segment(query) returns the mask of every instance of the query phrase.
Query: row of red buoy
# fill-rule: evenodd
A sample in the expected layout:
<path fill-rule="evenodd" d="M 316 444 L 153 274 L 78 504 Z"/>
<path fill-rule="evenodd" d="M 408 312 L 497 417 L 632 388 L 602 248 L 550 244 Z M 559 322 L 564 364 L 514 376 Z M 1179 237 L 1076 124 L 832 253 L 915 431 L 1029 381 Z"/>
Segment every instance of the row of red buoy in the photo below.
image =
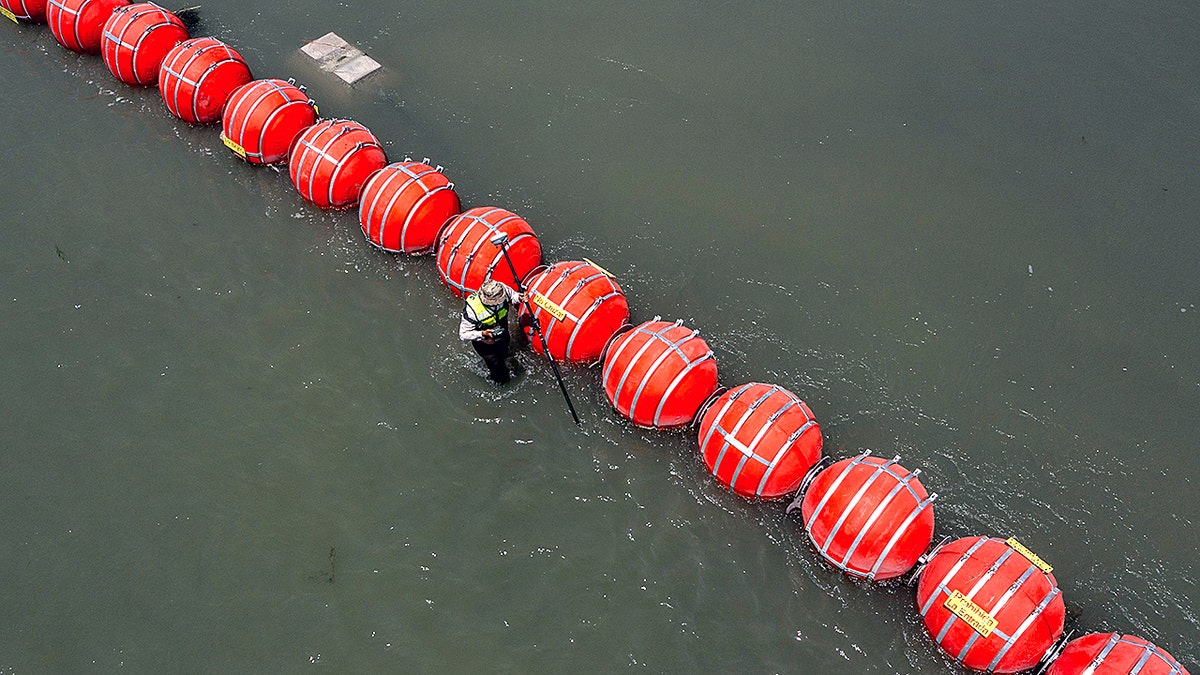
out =
<path fill-rule="evenodd" d="M 743 498 L 771 500 L 799 495 L 787 510 L 798 511 L 811 545 L 823 560 L 851 577 L 877 581 L 902 577 L 919 565 L 916 606 L 931 637 L 945 653 L 971 670 L 1009 674 L 1030 669 L 1061 651 L 1049 664 L 1049 675 L 1186 674 L 1169 654 L 1139 637 L 1093 633 L 1059 646 L 1066 618 L 1062 595 L 1049 565 L 1016 541 L 970 536 L 931 549 L 936 495 L 926 492 L 917 472 L 866 452 L 820 470 L 823 443 L 819 422 L 797 395 L 774 384 L 752 383 L 726 390 L 719 387 L 716 357 L 695 329 L 657 318 L 631 327 L 627 300 L 615 277 L 589 260 L 542 264 L 542 247 L 529 222 L 504 208 L 485 206 L 463 211 L 453 183 L 429 161 L 389 163 L 381 143 L 365 126 L 350 120 L 320 118 L 315 103 L 294 82 L 275 79 L 253 80 L 247 62 L 231 47 L 211 37 L 191 38 L 179 17 L 152 3 L 119 0 L 0 0 L 0 11 L 15 21 L 47 22 L 57 42 L 76 52 L 101 54 L 114 78 L 134 86 L 156 85 L 169 112 L 190 125 L 222 123 L 221 140 L 248 164 L 288 163 L 291 182 L 304 199 L 321 208 L 359 207 L 360 226 L 368 242 L 384 251 L 409 254 L 434 253 L 439 280 L 457 297 L 469 295 L 489 278 L 529 288 L 531 300 L 517 309 L 527 335 L 535 320 L 546 337 L 545 346 L 531 339 L 532 349 L 564 362 L 601 363 L 605 396 L 617 412 L 641 428 L 670 429 L 698 423 L 699 453 L 716 481 Z M 506 234 L 510 266 L 492 238 Z"/>

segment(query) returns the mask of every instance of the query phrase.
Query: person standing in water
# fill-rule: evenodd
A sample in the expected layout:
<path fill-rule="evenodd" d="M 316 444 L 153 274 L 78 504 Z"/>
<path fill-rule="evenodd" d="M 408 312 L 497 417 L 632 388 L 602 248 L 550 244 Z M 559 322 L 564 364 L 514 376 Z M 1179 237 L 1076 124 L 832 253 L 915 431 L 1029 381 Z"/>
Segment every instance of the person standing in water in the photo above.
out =
<path fill-rule="evenodd" d="M 466 298 L 459 332 L 461 340 L 469 341 L 488 367 L 490 379 L 500 384 L 508 383 L 512 376 L 508 362 L 511 341 L 508 328 L 508 313 L 510 304 L 524 302 L 524 296 L 501 282 L 489 279 L 480 286 L 479 290 Z"/>

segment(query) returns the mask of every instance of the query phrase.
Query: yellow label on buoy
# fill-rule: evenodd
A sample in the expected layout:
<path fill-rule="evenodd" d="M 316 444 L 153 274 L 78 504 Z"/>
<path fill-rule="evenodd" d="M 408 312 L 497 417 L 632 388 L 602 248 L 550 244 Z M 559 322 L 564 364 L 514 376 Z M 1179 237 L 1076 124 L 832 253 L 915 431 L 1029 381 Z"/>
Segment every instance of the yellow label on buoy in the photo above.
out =
<path fill-rule="evenodd" d="M 246 158 L 247 154 L 244 148 L 229 138 L 223 133 L 220 136 L 223 143 L 234 152 L 242 158 Z"/>
<path fill-rule="evenodd" d="M 592 266 L 607 276 L 611 278 L 616 278 L 612 274 L 605 269 L 601 267 L 593 261 L 585 257 L 583 261 Z"/>
<path fill-rule="evenodd" d="M 535 292 L 532 297 L 535 304 L 543 309 L 553 316 L 557 320 L 562 321 L 566 319 L 567 313 L 563 308 L 539 293 Z"/>
<path fill-rule="evenodd" d="M 944 607 L 956 615 L 984 638 L 988 638 L 998 624 L 998 620 L 988 612 L 963 595 L 956 589 L 945 602 Z"/>
<path fill-rule="evenodd" d="M 1035 566 L 1048 574 L 1052 572 L 1053 567 L 1044 561 L 1014 538 L 1010 538 L 1006 540 L 1006 544 L 1026 558 Z"/>
<path fill-rule="evenodd" d="M 19 23 L 19 21 L 14 13 L 5 7 L 0 6 L 0 13 L 10 20 L 15 23 Z"/>

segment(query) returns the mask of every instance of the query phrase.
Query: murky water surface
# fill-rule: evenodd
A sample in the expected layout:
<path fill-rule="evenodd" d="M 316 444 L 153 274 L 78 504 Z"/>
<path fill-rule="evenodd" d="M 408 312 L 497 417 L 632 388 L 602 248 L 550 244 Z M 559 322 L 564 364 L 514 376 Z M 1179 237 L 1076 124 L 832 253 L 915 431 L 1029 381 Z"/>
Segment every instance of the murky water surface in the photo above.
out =
<path fill-rule="evenodd" d="M 289 2 L 204 1 L 195 30 L 236 45 L 260 77 L 299 77 L 327 115 L 356 118 L 385 140 L 392 159 L 429 157 L 446 167 L 467 206 L 502 205 L 528 218 L 552 261 L 589 256 L 619 276 L 638 322 L 660 315 L 698 327 L 717 353 L 723 384 L 772 381 L 800 394 L 820 418 L 830 455 L 899 454 L 938 493 L 938 536 L 1015 535 L 1053 564 L 1070 610 L 1069 628 L 1140 633 L 1193 668 L 1200 662 L 1197 576 L 1200 407 L 1199 44 L 1191 3 L 663 2 Z M 567 368 L 567 381 L 586 424 L 574 428 L 546 364 L 526 354 L 529 372 L 517 385 L 498 390 L 455 334 L 460 306 L 438 283 L 432 260 L 381 255 L 364 244 L 354 212 L 322 213 L 299 200 L 284 173 L 241 165 L 210 128 L 190 128 L 168 115 L 155 91 L 119 86 L 97 58 L 66 53 L 44 27 L 0 25 L 0 146 L 5 178 L 0 201 L 0 458 L 0 672 L 296 672 L 311 665 L 339 672 L 599 671 L 861 673 L 956 672 L 924 636 L 908 587 L 853 584 L 819 563 L 781 504 L 747 504 L 717 487 L 698 458 L 692 434 L 634 430 L 606 406 L 596 370 Z M 352 89 L 314 70 L 295 50 L 331 29 L 366 48 L 386 70 Z"/>

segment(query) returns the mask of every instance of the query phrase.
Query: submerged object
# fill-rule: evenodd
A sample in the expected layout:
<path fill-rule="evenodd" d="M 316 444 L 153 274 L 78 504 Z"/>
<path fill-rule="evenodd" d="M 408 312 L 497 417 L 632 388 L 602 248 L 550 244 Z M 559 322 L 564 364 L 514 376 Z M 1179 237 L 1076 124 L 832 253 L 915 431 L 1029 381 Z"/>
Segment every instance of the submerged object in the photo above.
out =
<path fill-rule="evenodd" d="M 546 350 L 540 341 L 531 341 L 533 349 L 541 354 L 547 350 L 555 360 L 582 363 L 594 363 L 599 359 L 606 344 L 617 331 L 629 323 L 629 307 L 623 291 L 610 274 L 589 261 L 556 262 L 547 268 L 534 271 L 526 281 L 530 300 L 520 308 L 521 322 L 527 335 L 532 338 L 532 325 L 524 319 L 530 316 L 537 321 L 545 338 Z"/>
<path fill-rule="evenodd" d="M 341 208 L 357 204 L 363 186 L 370 175 L 387 164 L 386 155 L 378 139 L 363 125 L 350 120 L 335 119 L 321 121 L 302 132 L 292 148 L 289 161 L 289 173 L 294 185 L 301 196 L 321 208 Z"/>
<path fill-rule="evenodd" d="M 189 37 L 188 31 L 181 20 L 175 15 L 153 3 L 146 2 L 117 7 L 104 24 L 101 41 L 101 54 L 108 69 L 119 81 L 132 85 L 148 86 L 156 83 L 160 65 L 170 50 Z"/>
<path fill-rule="evenodd" d="M 448 219 L 460 212 L 460 201 L 453 185 L 442 172 L 442 167 L 431 167 L 427 159 L 423 162 L 405 161 L 388 165 L 371 175 L 364 187 L 359 210 L 360 226 L 368 241 L 377 247 L 390 252 L 415 254 L 427 252 L 433 248 L 438 232 Z"/>
<path fill-rule="evenodd" d="M 50 0 L 46 8 L 46 20 L 55 39 L 65 48 L 82 53 L 100 53 L 101 37 L 104 25 L 116 8 L 130 4 L 130 0 Z"/>
<path fill-rule="evenodd" d="M 1167 652 L 1142 638 L 1114 633 L 1093 633 L 1068 642 L 1062 651 L 1045 672 L 1045 675 L 1160 675 L 1188 675 L 1188 671 Z"/>
<path fill-rule="evenodd" d="M 264 79 L 243 84 L 231 92 L 222 115 L 222 129 L 221 138 L 224 144 L 240 157 L 251 164 L 273 164 L 286 160 L 295 141 L 302 131 L 316 124 L 317 112 L 314 102 L 308 98 L 303 88 L 296 86 L 293 82 L 276 79 Z"/>
<path fill-rule="evenodd" d="M 541 263 L 541 245 L 531 226 L 520 216 L 499 207 L 476 207 L 450 219 L 437 236 L 436 264 L 440 278 L 456 297 L 464 297 L 476 291 L 483 282 L 489 278 L 497 280 L 515 289 L 526 276 Z M 506 248 L 514 270 L 509 269 L 501 246 L 489 241 L 502 234 L 507 236 Z"/>
<path fill-rule="evenodd" d="M 745 498 L 776 499 L 789 495 L 799 488 L 807 472 L 820 459 L 822 444 L 820 427 L 810 409 L 793 393 L 779 386 L 759 383 L 749 383 L 725 392 L 705 410 L 701 417 L 699 433 L 699 449 L 708 468 L 720 484 Z"/>
<path fill-rule="evenodd" d="M 1062 595 L 1049 566 L 1014 539 L 1005 540 L 985 537 L 970 537 L 953 541 L 935 550 L 928 563 L 921 571 L 917 594 L 917 606 L 929 634 L 943 651 L 970 669 L 990 673 L 1013 673 L 1034 668 L 1063 632 L 1065 609 Z"/>
<path fill-rule="evenodd" d="M 317 39 L 309 42 L 299 50 L 314 60 L 320 69 L 333 74 L 348 84 L 354 84 L 383 67 L 360 49 L 355 47 L 332 31 Z"/>
<path fill-rule="evenodd" d="M 839 461 L 818 474 L 798 502 L 806 532 L 815 549 L 827 562 L 850 575 L 875 580 L 894 578 L 910 571 L 930 546 L 934 529 L 933 502 L 937 496 L 928 494 L 918 479 L 919 471 L 909 471 L 899 464 L 899 456 L 889 460 L 871 456 L 868 450 L 856 457 Z"/>
<path fill-rule="evenodd" d="M 714 355 L 697 331 L 684 327 L 681 320 L 673 323 L 661 321 L 657 317 L 615 337 L 605 350 L 603 374 L 603 382 L 606 396 L 615 409 L 637 426 L 649 428 L 671 428 L 687 425 L 693 421 L 704 403 L 718 388 L 717 366 Z"/>
<path fill-rule="evenodd" d="M 46 21 L 47 9 L 47 0 L 0 0 L 0 13 L 15 22 L 22 21 L 41 23 Z"/>
<path fill-rule="evenodd" d="M 208 124 L 220 120 L 222 112 L 233 90 L 252 80 L 250 69 L 240 54 L 221 41 L 210 37 L 199 37 L 181 42 L 168 52 L 159 68 L 158 85 L 164 102 L 172 114 L 190 124 Z"/>

